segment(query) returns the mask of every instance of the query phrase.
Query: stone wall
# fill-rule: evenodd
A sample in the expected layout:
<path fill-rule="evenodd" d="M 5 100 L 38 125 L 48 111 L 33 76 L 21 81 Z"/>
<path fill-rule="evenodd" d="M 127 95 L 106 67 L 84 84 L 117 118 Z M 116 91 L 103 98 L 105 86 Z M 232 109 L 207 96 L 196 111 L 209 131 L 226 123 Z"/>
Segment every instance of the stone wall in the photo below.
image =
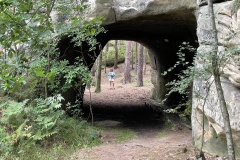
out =
<path fill-rule="evenodd" d="M 201 137 L 202 133 L 202 127 L 203 123 L 204 123 L 205 129 L 204 149 L 213 154 L 222 155 L 227 154 L 226 143 L 223 121 L 221 111 L 219 106 L 219 102 L 214 84 L 211 85 L 209 93 L 207 93 L 208 83 L 212 82 L 214 78 L 210 78 L 208 81 L 196 80 L 195 79 L 193 92 L 194 94 L 192 110 L 192 119 L 193 135 L 194 141 L 196 146 L 200 146 Z M 233 136 L 237 151 L 238 156 L 240 156 L 239 147 L 240 149 L 240 90 L 239 86 L 240 82 L 240 65 L 239 56 L 235 56 L 230 59 L 226 65 L 225 63 L 222 69 L 224 73 L 221 79 L 225 97 L 228 107 L 229 114 L 231 123 L 231 127 L 233 132 Z M 239 31 L 240 25 L 240 10 L 233 14 L 231 11 L 233 1 L 214 4 L 214 8 L 217 28 L 218 32 L 219 46 L 219 54 L 229 54 L 223 50 L 223 47 L 239 46 L 240 41 L 239 37 L 240 37 Z M 208 12 L 208 6 L 201 6 L 199 9 L 197 19 L 198 28 L 197 29 L 197 33 L 199 44 L 198 52 L 200 53 L 202 51 L 206 52 L 209 48 L 209 44 L 213 41 L 212 31 L 210 26 L 211 22 Z M 206 101 L 197 97 L 201 95 L 207 99 Z M 202 115 L 204 102 L 205 117 Z M 198 66 L 204 65 L 204 62 L 198 62 Z M 232 33 L 236 34 L 232 37 L 229 37 L 234 34 Z M 204 122 L 201 120 L 204 118 Z"/>

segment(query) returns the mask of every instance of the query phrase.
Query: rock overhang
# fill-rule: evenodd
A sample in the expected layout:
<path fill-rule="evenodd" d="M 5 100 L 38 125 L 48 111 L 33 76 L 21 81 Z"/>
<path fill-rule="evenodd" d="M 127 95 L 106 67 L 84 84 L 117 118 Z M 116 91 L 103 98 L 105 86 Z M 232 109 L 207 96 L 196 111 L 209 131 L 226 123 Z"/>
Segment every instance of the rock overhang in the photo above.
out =
<path fill-rule="evenodd" d="M 138 33 L 144 36 L 155 36 L 153 35 L 164 37 L 164 38 L 169 37 L 179 38 L 180 37 L 186 37 L 186 34 L 190 36 L 195 35 L 196 31 L 196 20 L 195 13 L 197 6 L 196 1 L 190 0 L 147 0 L 132 0 L 128 1 L 114 0 L 99 0 L 101 1 L 96 1 L 91 16 L 95 17 L 98 16 L 105 17 L 105 20 L 103 21 L 103 25 L 106 29 L 110 31 L 113 37 L 110 38 L 114 39 L 115 38 L 124 39 L 123 35 L 128 39 L 128 35 L 136 37 Z M 196 39 L 196 35 L 194 38 Z"/>
<path fill-rule="evenodd" d="M 119 0 L 102 0 L 98 1 L 95 1 L 96 4 L 94 9 L 98 16 L 103 16 L 107 19 L 102 23 L 107 32 L 103 34 L 98 35 L 97 38 L 102 47 L 110 40 L 130 40 L 138 42 L 147 47 L 150 51 L 150 58 L 153 62 L 152 67 L 154 75 L 152 79 L 156 79 L 155 89 L 158 97 L 164 98 L 166 88 L 165 84 L 169 81 L 173 80 L 182 69 L 178 69 L 167 77 L 162 77 L 161 73 L 176 63 L 177 59 L 176 53 L 177 53 L 180 44 L 185 41 L 189 42 L 196 47 L 198 46 L 196 33 L 197 23 L 195 14 L 196 6 L 196 2 L 192 0 L 181 0 L 177 1 L 173 0 L 156 0 L 142 1 L 129 1 L 129 5 L 124 9 L 123 5 L 128 2 L 123 2 Z M 66 37 L 66 40 L 62 39 L 62 45 L 59 45 L 66 56 L 66 59 L 72 60 L 77 53 L 77 48 L 74 48 L 70 41 L 69 37 Z M 94 62 L 89 53 L 83 56 L 90 69 Z M 174 95 L 171 105 L 176 105 L 180 97 Z M 98 56 L 101 50 L 97 50 L 94 55 Z M 140 6 L 144 1 L 145 7 Z M 194 56 L 190 55 L 190 62 Z M 118 2 L 119 6 L 116 5 Z"/>

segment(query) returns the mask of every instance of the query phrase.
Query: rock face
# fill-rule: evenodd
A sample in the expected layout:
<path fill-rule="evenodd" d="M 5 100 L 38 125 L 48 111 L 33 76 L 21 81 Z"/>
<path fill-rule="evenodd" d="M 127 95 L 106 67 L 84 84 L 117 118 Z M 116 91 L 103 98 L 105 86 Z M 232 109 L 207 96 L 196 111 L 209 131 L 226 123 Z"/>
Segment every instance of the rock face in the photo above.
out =
<path fill-rule="evenodd" d="M 224 129 L 223 120 L 215 87 L 214 85 L 210 86 L 209 94 L 207 90 L 208 83 L 212 82 L 213 78 L 209 78 L 211 79 L 207 81 L 199 80 L 195 80 L 193 92 L 198 92 L 193 99 L 192 114 L 192 118 L 193 136 L 196 146 L 200 146 L 201 137 L 202 133 L 202 125 L 204 124 L 205 128 L 204 149 L 211 153 L 222 155 L 227 154 L 225 134 Z M 222 79 L 222 84 L 226 101 L 228 106 L 228 110 L 230 118 L 231 127 L 233 132 L 233 136 L 237 155 L 240 156 L 239 147 L 240 149 L 240 87 L 239 89 L 240 81 L 240 66 L 239 55 L 231 57 L 228 61 L 224 63 L 222 67 L 223 73 Z M 240 9 L 235 13 L 231 12 L 233 2 L 229 1 L 231 2 L 226 2 L 215 4 L 214 7 L 216 22 L 218 32 L 219 46 L 219 55 L 228 53 L 222 50 L 223 46 L 239 46 L 240 41 L 239 37 L 240 37 L 239 31 L 240 23 Z M 206 51 L 209 47 L 209 43 L 211 43 L 213 39 L 212 34 L 210 27 L 211 22 L 209 17 L 208 10 L 207 6 L 201 6 L 199 10 L 197 18 L 197 33 L 199 44 L 198 52 Z M 203 95 L 207 99 L 204 103 L 204 99 L 197 98 L 198 94 Z M 204 107 L 205 116 L 202 115 L 203 111 L 203 105 Z M 202 119 L 203 119 L 204 117 L 204 123 Z"/>
<path fill-rule="evenodd" d="M 196 7 L 196 2 L 192 0 L 178 0 L 177 2 L 174 0 L 130 0 L 126 1 L 120 0 L 95 0 L 97 1 L 92 0 L 93 12 L 92 17 L 98 16 L 102 16 L 106 17 L 105 25 L 106 24 L 113 23 L 119 21 L 127 20 L 142 16 L 150 16 L 162 14 L 165 14 L 182 10 L 192 9 Z"/>

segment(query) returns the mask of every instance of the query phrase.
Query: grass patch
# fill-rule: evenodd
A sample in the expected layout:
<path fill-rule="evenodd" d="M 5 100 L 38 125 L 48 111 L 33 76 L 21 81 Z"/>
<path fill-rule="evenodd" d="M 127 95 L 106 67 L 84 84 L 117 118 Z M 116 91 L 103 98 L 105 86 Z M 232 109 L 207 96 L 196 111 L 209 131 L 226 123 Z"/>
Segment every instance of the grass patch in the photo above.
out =
<path fill-rule="evenodd" d="M 57 142 L 59 143 L 55 143 L 50 147 L 43 147 L 39 145 L 37 145 L 26 150 L 21 153 L 18 154 L 18 156 L 12 156 L 8 158 L 11 159 L 28 160 L 53 160 L 62 159 L 66 159 L 66 157 L 71 157 L 71 155 L 75 152 L 77 148 L 76 147 L 72 145 L 70 146 L 64 143 L 61 143 Z"/>
<path fill-rule="evenodd" d="M 172 129 L 174 127 L 174 123 L 169 119 L 167 118 L 165 121 L 165 125 L 170 129 Z"/>
<path fill-rule="evenodd" d="M 167 132 L 163 131 L 161 131 L 161 133 L 160 131 L 156 137 L 159 139 L 164 137 L 167 136 Z"/>
<path fill-rule="evenodd" d="M 31 145 L 31 147 L 20 146 L 17 151 L 7 156 L 2 155 L 2 158 L 0 155 L 0 159 L 9 160 L 15 159 L 22 160 L 52 160 L 67 159 L 71 159 L 71 157 L 77 150 L 94 146 L 101 144 L 100 137 L 100 132 L 98 128 L 90 126 L 89 124 L 84 121 L 79 121 L 73 118 L 67 118 L 65 119 L 66 123 L 62 124 L 61 128 L 59 128 L 59 133 L 51 137 L 50 136 L 48 140 L 40 141 L 36 145 Z"/>
<path fill-rule="evenodd" d="M 137 136 L 135 132 L 129 129 L 113 129 L 112 131 L 117 134 L 117 137 L 116 142 L 122 142 L 130 140 L 137 138 Z"/>
<path fill-rule="evenodd" d="M 152 81 L 151 83 L 151 79 L 147 80 L 146 80 L 143 82 L 144 86 L 153 86 Z"/>
<path fill-rule="evenodd" d="M 148 87 L 153 86 L 152 81 L 151 83 L 151 79 L 147 80 L 144 80 L 143 82 L 143 86 Z M 137 86 L 137 81 L 135 80 L 131 83 L 133 86 Z"/>

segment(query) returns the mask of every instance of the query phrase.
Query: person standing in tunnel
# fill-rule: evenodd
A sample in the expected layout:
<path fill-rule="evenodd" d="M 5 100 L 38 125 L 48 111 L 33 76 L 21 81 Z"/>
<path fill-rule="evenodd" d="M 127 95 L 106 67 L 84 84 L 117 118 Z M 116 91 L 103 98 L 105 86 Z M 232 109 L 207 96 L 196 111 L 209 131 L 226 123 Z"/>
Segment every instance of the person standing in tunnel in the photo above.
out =
<path fill-rule="evenodd" d="M 110 84 L 110 88 L 113 88 L 114 90 L 114 82 L 116 75 L 112 68 L 111 68 L 109 73 L 108 71 L 108 77 Z"/>

